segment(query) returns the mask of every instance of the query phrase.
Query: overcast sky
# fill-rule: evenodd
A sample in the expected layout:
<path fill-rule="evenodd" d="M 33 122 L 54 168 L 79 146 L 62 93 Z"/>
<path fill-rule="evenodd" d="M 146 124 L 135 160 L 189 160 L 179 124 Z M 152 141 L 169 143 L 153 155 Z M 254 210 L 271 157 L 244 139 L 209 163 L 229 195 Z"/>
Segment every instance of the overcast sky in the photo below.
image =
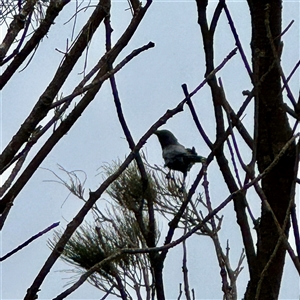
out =
<path fill-rule="evenodd" d="M 130 43 L 119 60 L 136 48 L 153 41 L 156 46 L 138 56 L 116 75 L 117 82 L 125 116 L 136 142 L 152 124 L 169 109 L 174 107 L 183 99 L 182 84 L 186 83 L 191 91 L 203 80 L 205 66 L 201 36 L 197 20 L 196 5 L 194 1 L 154 1 Z M 60 229 L 65 228 L 84 203 L 70 194 L 63 185 L 48 181 L 56 179 L 48 169 L 60 174 L 58 164 L 69 170 L 84 170 L 87 175 L 86 190 L 95 190 L 103 180 L 98 169 L 103 163 L 124 158 L 129 152 L 127 143 L 117 118 L 109 86 L 107 82 L 75 125 L 53 150 L 18 197 L 1 234 L 1 257 L 33 235 L 55 222 L 60 221 Z M 63 51 L 66 46 L 66 38 L 71 38 L 72 22 L 64 24 L 74 13 L 74 6 L 70 5 L 59 17 L 47 36 L 41 44 L 32 62 L 23 72 L 16 74 L 1 93 L 1 148 L 5 147 L 22 123 L 53 76 L 62 58 L 55 48 Z M 50 252 L 46 241 L 53 236 L 51 231 L 1 264 L 1 299 L 22 299 Z M 190 285 L 196 292 L 197 299 L 222 299 L 221 280 L 212 243 L 208 237 L 194 236 L 188 241 Z M 296 21 L 284 37 L 283 68 L 287 76 L 299 58 L 299 25 L 300 6 L 299 1 L 284 1 L 283 28 L 292 20 Z M 242 65 L 240 56 L 236 55 L 219 74 L 222 78 L 228 100 L 237 109 L 243 100 L 242 91 L 251 89 L 249 78 Z M 199 135 L 188 110 L 188 109 L 169 120 L 163 127 L 172 130 L 182 144 L 195 147 L 200 155 L 207 156 L 209 151 Z M 64 286 L 71 280 L 72 273 L 60 272 L 73 267 L 58 260 L 43 284 L 38 299 L 51 299 L 64 290 Z M 171 250 L 165 265 L 166 299 L 177 299 L 179 286 L 182 281 L 181 270 L 181 246 Z M 235 267 L 241 251 L 242 245 L 232 205 L 223 210 L 225 217 L 220 239 L 224 247 L 229 238 L 232 262 Z M 227 1 L 248 58 L 250 63 L 250 40 L 251 36 L 250 17 L 246 1 Z M 193 98 L 196 109 L 207 133 L 214 141 L 215 127 L 209 90 L 206 86 Z M 215 48 L 215 65 L 219 64 L 235 46 L 225 15 L 223 13 L 217 29 Z M 127 1 L 113 1 L 112 8 L 113 43 L 117 41 L 131 17 Z M 287 255 L 281 299 L 299 299 L 299 282 L 298 275 Z M 208 174 L 213 205 L 217 206 L 229 195 L 222 180 L 217 166 L 213 163 Z M 104 26 L 100 26 L 90 48 L 88 59 L 89 68 L 99 59 L 99 52 L 104 50 Z M 155 135 L 148 140 L 144 148 L 150 163 L 163 165 L 160 146 Z M 99 299 L 103 293 L 86 283 L 68 299 Z M 80 80 L 84 62 L 82 59 L 77 65 L 73 76 L 67 80 L 61 92 L 66 96 Z M 243 296 L 248 279 L 246 263 L 238 281 L 239 297 Z M 251 105 L 242 119 L 249 129 L 254 122 Z M 91 13 L 91 9 L 78 15 L 77 31 Z M 297 96 L 299 88 L 299 72 L 291 81 L 291 89 Z M 195 166 L 189 176 L 190 184 L 201 166 Z M 258 216 L 260 205 L 259 200 L 253 197 L 254 210 Z M 212 13 L 217 1 L 210 1 L 210 12 Z M 160 225 L 163 233 L 166 229 L 166 223 L 161 220 Z M 244 159 L 250 158 L 249 153 L 244 152 Z"/>

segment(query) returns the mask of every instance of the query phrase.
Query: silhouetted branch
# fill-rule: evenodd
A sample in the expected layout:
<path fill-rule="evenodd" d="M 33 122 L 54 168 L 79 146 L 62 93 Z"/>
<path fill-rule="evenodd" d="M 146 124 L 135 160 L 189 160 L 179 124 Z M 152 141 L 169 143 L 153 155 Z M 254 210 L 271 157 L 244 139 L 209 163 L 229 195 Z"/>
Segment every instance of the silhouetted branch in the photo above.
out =
<path fill-rule="evenodd" d="M 0 257 L 0 262 L 3 261 L 8 258 L 28 245 L 36 239 L 40 237 L 44 234 L 51 230 L 59 225 L 59 222 L 55 222 L 57 223 L 53 223 L 53 224 L 42 231 L 33 236 L 25 242 L 19 246 L 2 257 Z"/>
<path fill-rule="evenodd" d="M 231 30 L 235 39 L 236 45 L 238 48 L 240 53 L 246 69 L 251 80 L 253 80 L 253 76 L 251 68 L 248 62 L 244 51 L 241 43 L 237 32 L 232 18 L 225 1 L 223 7 L 227 17 Z"/>
<path fill-rule="evenodd" d="M 30 1 L 26 1 L 25 5 L 18 15 L 14 15 L 14 18 L 7 31 L 0 48 L 1 49 L 0 54 L 0 59 L 1 63 L 19 33 L 24 27 L 26 23 L 26 18 L 32 13 L 37 2 L 37 0 L 34 0 Z"/>
<path fill-rule="evenodd" d="M 267 36 L 269 40 L 271 47 L 277 66 L 279 72 L 285 88 L 287 92 L 287 95 L 294 107 L 296 107 L 296 101 L 289 86 L 280 63 L 280 58 L 282 49 L 281 49 L 279 54 L 274 44 L 274 38 L 271 31 L 270 24 L 270 6 L 266 4 L 266 13 L 265 24 L 267 32 Z M 280 46 L 283 47 L 283 45 Z"/>
<path fill-rule="evenodd" d="M 41 22 L 39 26 L 34 32 L 32 36 L 29 40 L 24 46 L 21 51 L 16 54 L 13 60 L 7 68 L 3 72 L 0 76 L 0 90 L 1 90 L 28 56 L 39 44 L 42 39 L 47 33 L 52 25 L 53 25 L 55 20 L 59 13 L 70 1 L 70 0 L 59 1 L 51 0 L 49 6 L 47 9 L 46 14 L 44 18 Z M 32 1 L 27 1 L 28 4 Z"/>
<path fill-rule="evenodd" d="M 109 12 L 109 0 L 102 0 L 98 5 L 82 30 L 80 35 L 74 44 L 67 56 L 66 54 L 64 61 L 57 71 L 53 79 L 39 99 L 25 121 L 9 143 L 4 149 L 0 157 L 0 171 L 12 160 L 14 156 L 21 147 L 28 139 L 40 121 L 47 115 L 54 98 L 65 81 L 91 39 L 96 30 L 104 18 Z"/>

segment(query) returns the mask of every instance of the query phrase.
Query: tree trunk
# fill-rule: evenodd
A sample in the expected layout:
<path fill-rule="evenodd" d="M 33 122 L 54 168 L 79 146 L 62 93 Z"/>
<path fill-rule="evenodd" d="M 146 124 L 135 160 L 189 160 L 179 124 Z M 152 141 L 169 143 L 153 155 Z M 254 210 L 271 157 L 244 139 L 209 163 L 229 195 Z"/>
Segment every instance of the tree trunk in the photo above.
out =
<path fill-rule="evenodd" d="M 279 35 L 281 34 L 281 1 L 248 0 L 252 21 L 252 39 L 251 43 L 255 93 L 256 113 L 255 117 L 258 121 L 257 132 L 257 160 L 259 172 L 263 172 L 275 158 L 282 149 L 288 140 L 293 136 L 283 105 L 280 73 L 278 65 L 281 53 L 281 43 Z M 275 254 L 274 250 L 279 238 L 279 234 L 271 214 L 262 202 L 262 209 L 261 220 L 258 231 L 257 258 L 257 272 L 250 279 L 244 299 L 278 299 L 279 292 L 286 250 L 282 242 Z M 275 166 L 262 181 L 262 189 L 281 227 L 288 212 L 288 208 L 294 176 L 295 150 L 295 145 L 293 144 Z M 264 268 L 272 256 L 272 261 L 267 270 L 267 274 L 259 284 Z M 284 231 L 288 234 L 289 226 L 289 221 Z M 268 37 L 268 26 L 273 37 Z M 272 42 L 276 52 L 275 56 L 272 48 Z M 276 54 L 278 59 L 276 63 Z"/>
<path fill-rule="evenodd" d="M 164 286 L 163 279 L 163 275 L 164 259 L 166 258 L 157 253 L 150 253 L 150 258 L 152 269 L 153 274 L 155 283 L 155 287 L 157 298 L 155 299 L 160 300 L 165 300 Z"/>

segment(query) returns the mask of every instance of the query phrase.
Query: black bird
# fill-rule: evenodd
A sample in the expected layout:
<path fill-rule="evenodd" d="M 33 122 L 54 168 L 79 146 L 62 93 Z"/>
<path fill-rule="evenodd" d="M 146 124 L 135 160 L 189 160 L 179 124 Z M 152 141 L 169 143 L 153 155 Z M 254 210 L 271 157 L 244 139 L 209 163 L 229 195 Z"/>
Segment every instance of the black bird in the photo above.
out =
<path fill-rule="evenodd" d="M 196 151 L 194 147 L 192 149 L 186 148 L 178 142 L 176 138 L 170 131 L 166 130 L 158 130 L 153 133 L 158 136 L 158 138 L 162 148 L 162 155 L 165 162 L 165 166 L 172 170 L 182 171 L 185 180 L 187 173 L 191 168 L 193 164 L 199 162 L 203 163 L 207 160 L 204 157 L 198 156 Z"/>

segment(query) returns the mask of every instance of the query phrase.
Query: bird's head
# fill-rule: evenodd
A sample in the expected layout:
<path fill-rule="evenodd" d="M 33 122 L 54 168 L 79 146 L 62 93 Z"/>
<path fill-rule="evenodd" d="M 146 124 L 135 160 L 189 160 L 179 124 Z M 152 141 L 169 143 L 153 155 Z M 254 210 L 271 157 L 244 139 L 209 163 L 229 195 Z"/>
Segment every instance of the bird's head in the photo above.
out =
<path fill-rule="evenodd" d="M 163 149 L 168 146 L 173 145 L 179 144 L 176 138 L 170 131 L 166 130 L 156 130 L 154 133 L 158 138 L 162 148 Z"/>

